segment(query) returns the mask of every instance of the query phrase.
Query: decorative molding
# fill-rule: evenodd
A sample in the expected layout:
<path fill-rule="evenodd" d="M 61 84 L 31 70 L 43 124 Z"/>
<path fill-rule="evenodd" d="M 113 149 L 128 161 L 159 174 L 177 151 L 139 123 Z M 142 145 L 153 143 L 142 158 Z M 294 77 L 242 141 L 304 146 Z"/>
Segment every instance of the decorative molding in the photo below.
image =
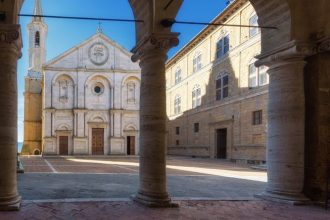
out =
<path fill-rule="evenodd" d="M 271 64 L 275 64 L 279 62 L 294 60 L 303 60 L 307 57 L 313 55 L 317 52 L 317 48 L 315 43 L 313 43 L 299 42 L 294 40 L 284 44 L 280 46 L 275 49 L 265 53 L 263 53 L 255 57 L 259 60 L 254 63 L 258 67 L 263 65 L 270 66 Z"/>
<path fill-rule="evenodd" d="M 323 52 L 330 51 L 330 38 L 326 38 L 322 40 L 321 41 L 318 46 L 317 49 L 318 52 Z"/>
<path fill-rule="evenodd" d="M 20 25 L 12 24 L 13 25 L 8 25 L 0 24 L 0 47 L 4 46 L 8 47 L 9 46 L 15 46 L 19 53 L 22 47 L 22 42 L 20 29 Z"/>
<path fill-rule="evenodd" d="M 146 55 L 154 55 L 150 52 L 153 50 L 163 51 L 165 55 L 169 49 L 178 45 L 179 41 L 178 37 L 179 33 L 167 33 L 157 34 L 155 33 L 150 35 L 143 38 L 136 46 L 132 51 L 133 55 L 131 59 L 132 59 L 133 62 L 136 62 Z M 149 51 L 150 53 L 146 53 L 146 51 Z"/>

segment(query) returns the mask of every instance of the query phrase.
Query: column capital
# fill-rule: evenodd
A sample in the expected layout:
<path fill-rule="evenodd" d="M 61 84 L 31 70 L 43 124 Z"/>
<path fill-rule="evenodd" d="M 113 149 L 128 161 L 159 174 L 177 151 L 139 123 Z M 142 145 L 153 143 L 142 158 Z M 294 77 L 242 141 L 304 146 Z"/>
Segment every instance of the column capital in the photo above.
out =
<path fill-rule="evenodd" d="M 270 67 L 274 65 L 277 65 L 284 62 L 300 61 L 304 61 L 305 58 L 309 56 L 314 55 L 317 51 L 317 47 L 315 43 L 313 43 L 299 42 L 294 40 L 284 44 L 280 46 L 275 49 L 265 53 L 263 53 L 255 57 L 259 60 L 256 62 L 256 66 L 260 66 L 265 65 Z"/>
<path fill-rule="evenodd" d="M 143 59 L 145 55 L 152 55 L 152 53 L 146 53 L 146 51 L 157 51 L 162 52 L 165 54 L 167 53 L 169 49 L 178 45 L 179 41 L 178 37 L 179 33 L 154 33 L 150 35 L 145 37 L 139 42 L 138 43 L 135 48 L 132 49 L 133 56 L 131 58 L 133 62 L 137 62 L 138 60 Z"/>
<path fill-rule="evenodd" d="M 14 48 L 20 55 L 21 51 L 20 53 L 22 46 L 22 41 L 21 36 L 20 25 L 14 24 L 9 25 L 7 24 L 0 24 L 0 49 L 5 48 L 9 48 L 14 47 Z"/>
<path fill-rule="evenodd" d="M 322 38 L 324 39 L 320 40 L 317 48 L 317 51 L 323 53 L 321 52 L 325 52 L 330 51 L 330 37 L 326 38 Z"/>

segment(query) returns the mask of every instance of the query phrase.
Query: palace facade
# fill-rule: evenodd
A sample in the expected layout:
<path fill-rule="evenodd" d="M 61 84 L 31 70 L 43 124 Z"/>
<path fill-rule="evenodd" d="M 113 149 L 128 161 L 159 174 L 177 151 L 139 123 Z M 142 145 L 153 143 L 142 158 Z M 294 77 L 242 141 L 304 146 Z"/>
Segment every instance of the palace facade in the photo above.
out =
<path fill-rule="evenodd" d="M 168 154 L 229 159 L 236 161 L 252 163 L 263 163 L 266 159 L 267 117 L 268 77 L 265 67 L 255 68 L 255 56 L 260 55 L 261 45 L 260 29 L 253 27 L 224 26 L 207 26 L 167 62 L 166 78 L 167 82 L 168 148 Z M 238 7 L 231 4 L 212 21 L 216 23 L 226 20 L 225 24 L 235 25 L 258 26 L 258 18 L 251 4 L 247 2 Z"/>

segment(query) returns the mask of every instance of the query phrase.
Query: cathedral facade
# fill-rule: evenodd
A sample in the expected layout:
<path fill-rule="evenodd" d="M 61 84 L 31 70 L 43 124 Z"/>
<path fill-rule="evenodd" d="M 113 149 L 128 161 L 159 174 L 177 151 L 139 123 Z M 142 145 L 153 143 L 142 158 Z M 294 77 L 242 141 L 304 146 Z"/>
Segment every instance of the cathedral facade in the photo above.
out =
<path fill-rule="evenodd" d="M 126 155 L 138 155 L 139 121 L 140 73 L 139 65 L 130 61 L 131 53 L 121 46 L 103 34 L 101 30 L 87 40 L 49 61 L 45 63 L 46 51 L 45 43 L 47 31 L 47 26 L 41 18 L 34 17 L 29 26 L 30 66 L 26 79 L 25 98 L 24 141 L 22 154 L 67 155 L 109 155 L 113 154 Z M 36 0 L 35 15 L 42 14 L 40 3 Z"/>

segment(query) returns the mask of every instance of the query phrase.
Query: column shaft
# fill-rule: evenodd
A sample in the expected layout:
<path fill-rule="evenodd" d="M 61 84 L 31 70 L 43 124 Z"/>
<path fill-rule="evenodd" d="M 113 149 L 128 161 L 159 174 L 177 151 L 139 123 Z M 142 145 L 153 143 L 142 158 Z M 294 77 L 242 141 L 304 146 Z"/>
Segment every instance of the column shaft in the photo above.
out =
<path fill-rule="evenodd" d="M 16 172 L 17 166 L 17 61 L 20 56 L 20 51 L 21 47 L 20 40 L 19 25 L 0 25 L 0 102 L 0 180 L 0 210 L 18 210 L 20 206 L 20 198 L 17 189 L 17 176 Z"/>
<path fill-rule="evenodd" d="M 166 147 L 165 143 L 166 135 L 166 91 L 165 64 L 167 57 L 167 51 L 172 47 L 178 45 L 177 33 L 161 34 L 153 34 L 141 41 L 133 51 L 135 53 L 132 58 L 133 61 L 140 60 L 141 72 L 140 115 L 140 148 L 139 152 L 140 156 L 140 182 L 139 191 L 133 200 L 145 205 L 155 207 L 170 207 L 176 204 L 172 204 L 166 188 Z"/>
<path fill-rule="evenodd" d="M 305 131 L 305 106 L 304 83 L 304 70 L 305 62 L 301 59 L 296 60 L 284 61 L 270 66 L 269 73 L 270 77 L 269 92 L 268 115 L 268 130 L 267 153 L 268 175 L 268 183 L 265 195 L 271 198 L 293 202 L 301 202 L 307 199 L 302 195 L 304 179 L 304 153 Z"/>

